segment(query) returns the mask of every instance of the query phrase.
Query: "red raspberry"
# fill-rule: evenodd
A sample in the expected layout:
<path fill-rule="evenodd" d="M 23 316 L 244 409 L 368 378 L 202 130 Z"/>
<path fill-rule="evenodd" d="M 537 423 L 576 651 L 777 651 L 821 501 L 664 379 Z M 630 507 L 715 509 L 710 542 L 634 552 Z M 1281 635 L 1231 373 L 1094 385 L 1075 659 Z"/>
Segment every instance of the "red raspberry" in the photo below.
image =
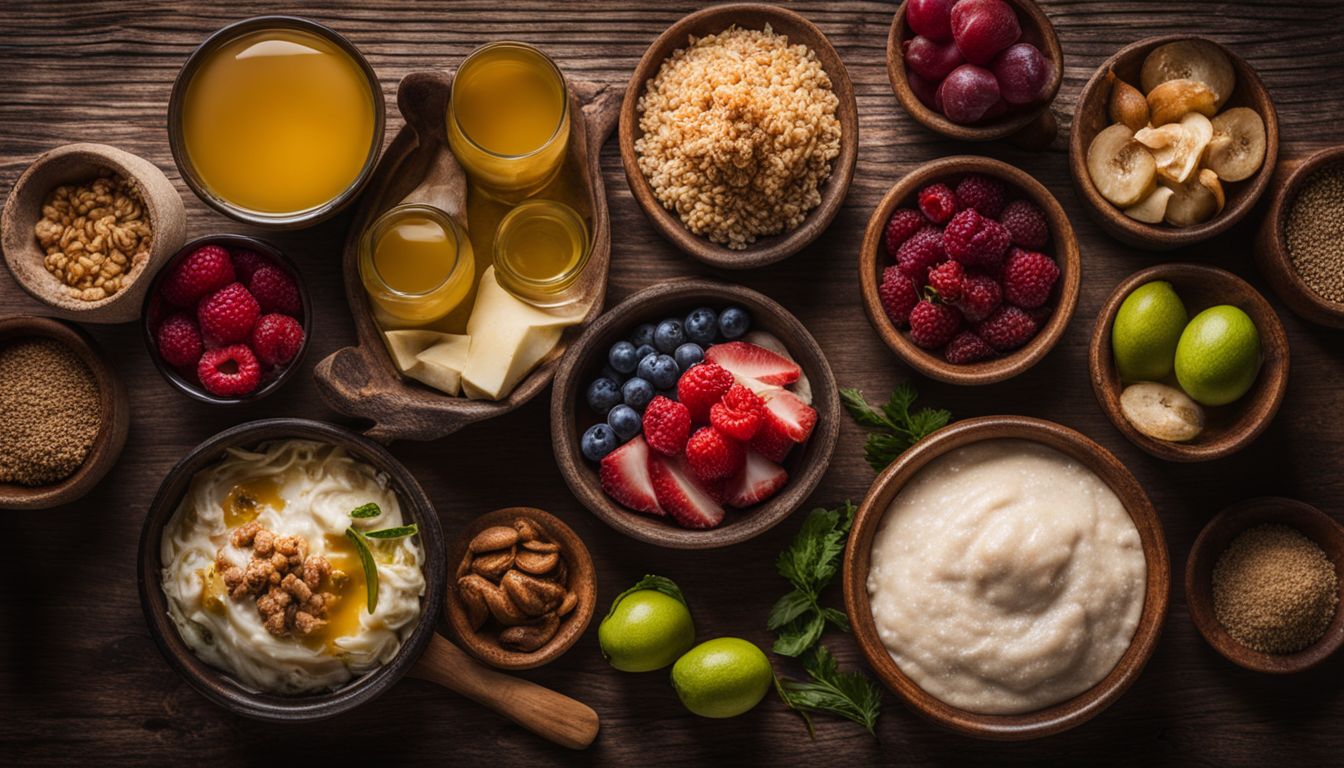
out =
<path fill-rule="evenodd" d="M 894 265 L 884 270 L 879 292 L 881 303 L 890 320 L 900 328 L 907 324 L 911 310 L 919 300 L 918 290 L 914 282 Z"/>
<path fill-rule="evenodd" d="M 711 426 L 699 428 L 690 438 L 685 449 L 688 464 L 697 478 L 707 482 L 731 477 L 741 469 L 745 462 L 745 453 L 741 444 L 721 433 Z"/>
<path fill-rule="evenodd" d="M 1000 262 L 1009 245 L 1009 232 L 998 222 L 983 216 L 975 210 L 969 208 L 957 213 L 947 224 L 943 232 L 942 245 L 948 257 L 969 266 L 994 267 Z"/>
<path fill-rule="evenodd" d="M 1011 243 L 1030 250 L 1040 250 L 1048 243 L 1050 235 L 1049 228 L 1044 213 L 1034 204 L 1026 200 L 1015 200 L 1005 207 L 998 219 L 1009 232 Z"/>
<path fill-rule="evenodd" d="M 763 406 L 761 399 L 748 388 L 740 384 L 735 384 L 724 396 L 722 401 L 713 405 L 710 411 L 710 424 L 716 429 L 727 436 L 740 441 L 749 441 L 755 436 L 761 425 Z"/>
<path fill-rule="evenodd" d="M 201 356 L 203 347 L 200 332 L 194 320 L 185 313 L 179 312 L 168 317 L 158 328 L 156 333 L 157 347 L 160 355 L 171 366 L 182 368 L 195 365 Z"/>
<path fill-rule="evenodd" d="M 248 283 L 248 288 L 264 312 L 279 312 L 297 317 L 302 313 L 302 304 L 298 286 L 290 275 L 282 269 L 273 265 L 262 265 L 257 268 Z"/>
<path fill-rule="evenodd" d="M 690 434 L 691 420 L 690 414 L 685 405 L 658 394 L 648 405 L 643 416 L 643 430 L 646 441 L 651 449 L 667 456 L 676 456 L 684 450 Z"/>
<path fill-rule="evenodd" d="M 1014 248 L 1010 252 L 1004 266 L 1003 275 L 1003 293 L 1007 301 L 1023 308 L 1036 308 L 1044 304 L 1049 298 L 1052 290 L 1060 275 L 1060 269 L 1052 259 L 1041 253 Z"/>
<path fill-rule="evenodd" d="M 953 338 L 945 350 L 945 356 L 948 362 L 961 365 L 980 361 L 995 356 L 995 351 L 983 339 L 969 331 L 963 331 Z"/>
<path fill-rule="evenodd" d="M 959 262 L 948 260 L 930 270 L 928 276 L 928 284 L 937 292 L 939 297 L 943 302 L 951 304 L 959 300 L 962 294 L 965 275 L 964 267 Z"/>
<path fill-rule="evenodd" d="M 283 365 L 293 360 L 303 346 L 304 332 L 298 321 L 287 315 L 273 313 L 262 316 L 257 322 L 251 333 L 251 346 L 259 360 L 264 364 L 270 366 Z"/>
<path fill-rule="evenodd" d="M 1004 305 L 976 328 L 976 333 L 997 351 L 1005 352 L 1017 349 L 1024 345 L 1037 333 L 1038 323 L 1023 310 L 1015 306 Z"/>
<path fill-rule="evenodd" d="M 233 262 L 239 281 L 246 283 L 250 281 L 256 270 L 262 266 L 272 265 L 271 261 L 266 257 L 254 251 L 248 250 L 233 251 Z"/>
<path fill-rule="evenodd" d="M 910 316 L 911 340 L 917 345 L 926 349 L 935 349 L 947 344 L 960 328 L 962 320 L 959 314 L 950 305 L 934 303 L 926 299 L 919 302 L 912 311 Z"/>
<path fill-rule="evenodd" d="M 246 341 L 261 314 L 256 298 L 240 283 L 232 283 L 202 299 L 197 308 L 197 314 L 200 326 L 208 342 L 214 345 L 225 345 Z"/>
<path fill-rule="evenodd" d="M 946 184 L 936 183 L 920 189 L 917 197 L 919 209 L 928 220 L 936 224 L 941 224 L 948 221 L 957 210 L 956 200 L 953 192 Z"/>
<path fill-rule="evenodd" d="M 916 232 L 924 226 L 926 222 L 918 211 L 908 208 L 902 208 L 896 210 L 889 219 L 886 225 L 884 233 L 884 242 L 888 254 L 893 260 L 901 245 L 905 242 Z"/>
<path fill-rule="evenodd" d="M 959 209 L 970 208 L 989 218 L 998 218 L 1005 206 L 1006 189 L 1001 182 L 982 174 L 969 174 L 956 187 L 955 194 Z"/>
<path fill-rule="evenodd" d="M 972 272 L 967 274 L 962 283 L 962 295 L 956 306 L 969 322 L 978 322 L 989 316 L 1001 303 L 1001 287 L 997 281 L 986 275 Z"/>
<path fill-rule="evenodd" d="M 922 285 L 926 279 L 928 269 L 946 259 L 943 244 L 943 235 L 937 227 L 925 226 L 900 246 L 896 255 L 897 265 L 903 273 L 918 285 Z"/>
<path fill-rule="evenodd" d="M 251 349 L 243 344 L 236 344 L 231 346 L 207 350 L 201 357 L 197 365 L 197 374 L 203 386 L 208 392 L 221 397 L 240 397 L 253 393 L 258 387 L 261 380 L 261 369 Z"/>
<path fill-rule="evenodd" d="M 235 281 L 234 266 L 227 250 L 218 245 L 205 245 L 192 252 L 174 266 L 161 285 L 160 291 L 164 299 L 177 307 L 191 308 L 203 297 Z"/>
<path fill-rule="evenodd" d="M 708 422 L 711 406 L 722 399 L 735 382 L 735 377 L 726 369 L 712 362 L 702 362 L 691 367 L 681 375 L 677 383 L 677 399 L 687 408 L 693 422 L 699 424 Z"/>

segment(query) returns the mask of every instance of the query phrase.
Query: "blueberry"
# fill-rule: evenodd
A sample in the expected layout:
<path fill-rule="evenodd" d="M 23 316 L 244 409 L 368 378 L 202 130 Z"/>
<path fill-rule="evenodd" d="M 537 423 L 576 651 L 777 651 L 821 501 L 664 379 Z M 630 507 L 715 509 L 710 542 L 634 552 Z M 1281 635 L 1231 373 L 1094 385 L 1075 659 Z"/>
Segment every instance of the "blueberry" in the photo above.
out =
<path fill-rule="evenodd" d="M 749 330 L 751 323 L 750 315 L 743 309 L 739 307 L 729 307 L 722 312 L 718 320 L 719 332 L 725 338 L 730 340 L 739 338 Z"/>
<path fill-rule="evenodd" d="M 703 346 L 712 343 L 716 338 L 718 331 L 718 318 L 713 309 L 706 307 L 694 309 L 686 318 L 684 324 L 685 334 L 689 340 Z"/>
<path fill-rule="evenodd" d="M 670 355 L 663 354 L 656 356 L 649 367 L 649 374 L 646 378 L 658 389 L 666 389 L 675 387 L 680 374 L 680 370 L 675 361 Z"/>
<path fill-rule="evenodd" d="M 608 423 L 622 441 L 626 441 L 632 438 L 642 430 L 642 420 L 640 415 L 630 406 L 622 404 L 612 409 L 608 415 Z"/>
<path fill-rule="evenodd" d="M 654 364 L 660 355 L 655 352 L 640 359 L 636 373 L 637 377 L 650 381 L 652 381 L 652 373 Z"/>
<path fill-rule="evenodd" d="M 699 344 L 689 342 L 679 346 L 673 354 L 674 360 L 681 371 L 685 371 L 695 364 L 704 360 L 704 351 Z"/>
<path fill-rule="evenodd" d="M 630 374 L 622 373 L 616 370 L 609 365 L 604 365 L 601 372 L 601 377 L 610 379 L 619 385 L 630 378 Z"/>
<path fill-rule="evenodd" d="M 641 361 L 651 355 L 656 355 L 659 351 L 651 344 L 640 344 L 636 350 L 636 360 Z"/>
<path fill-rule="evenodd" d="M 655 330 L 655 326 L 651 323 L 645 323 L 638 326 L 631 338 L 631 342 L 637 347 L 647 345 L 652 346 L 654 342 Z"/>
<path fill-rule="evenodd" d="M 654 344 L 658 351 L 669 355 L 686 340 L 684 331 L 681 322 L 675 319 L 668 319 L 659 323 L 655 331 Z"/>
<path fill-rule="evenodd" d="M 626 374 L 634 372 L 639 361 L 635 345 L 627 341 L 619 341 L 610 348 L 608 358 L 609 363 L 616 371 Z"/>
<path fill-rule="evenodd" d="M 581 450 L 585 457 L 592 461 L 599 461 L 605 456 L 619 446 L 619 441 L 613 428 L 603 422 L 590 427 L 581 437 Z"/>
<path fill-rule="evenodd" d="M 591 409 L 599 415 L 604 415 L 614 406 L 620 402 L 622 396 L 620 386 L 612 379 L 603 377 L 594 380 L 587 390 L 587 401 Z"/>
<path fill-rule="evenodd" d="M 648 381 L 642 378 L 632 378 L 625 383 L 621 390 L 624 403 L 637 411 L 642 412 L 654 396 L 654 388 Z"/>

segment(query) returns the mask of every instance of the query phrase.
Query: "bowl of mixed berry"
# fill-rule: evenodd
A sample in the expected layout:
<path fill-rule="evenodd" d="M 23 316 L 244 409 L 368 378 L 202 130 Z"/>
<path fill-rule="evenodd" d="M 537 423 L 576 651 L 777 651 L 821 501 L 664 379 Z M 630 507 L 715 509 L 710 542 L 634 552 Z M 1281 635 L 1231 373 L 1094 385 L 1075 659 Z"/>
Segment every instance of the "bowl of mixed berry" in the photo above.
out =
<path fill-rule="evenodd" d="M 143 314 L 143 331 L 151 358 L 171 385 L 195 399 L 214 404 L 235 404 L 259 399 L 279 388 L 299 366 L 310 336 L 311 307 L 294 265 L 276 246 L 257 238 L 235 235 L 214 235 L 188 242 L 156 275 L 147 294 Z"/>
<path fill-rule="evenodd" d="M 833 374 L 818 344 L 793 314 L 763 295 L 745 288 L 704 280 L 662 282 L 635 294 L 596 320 L 572 346 L 556 375 L 551 414 L 554 450 L 564 477 L 578 498 L 608 524 L 634 538 L 668 547 L 701 548 L 724 546 L 755 536 L 785 518 L 805 501 L 825 471 L 838 433 L 838 397 Z"/>
<path fill-rule="evenodd" d="M 1068 220 L 1055 198 L 1035 179 L 1015 167 L 988 158 L 959 155 L 926 163 L 899 181 L 881 202 L 869 222 L 860 256 L 860 282 L 868 319 L 887 345 L 908 364 L 931 378 L 955 384 L 985 384 L 1009 379 L 1040 361 L 1061 337 L 1076 305 L 1080 273 L 1078 247 Z"/>

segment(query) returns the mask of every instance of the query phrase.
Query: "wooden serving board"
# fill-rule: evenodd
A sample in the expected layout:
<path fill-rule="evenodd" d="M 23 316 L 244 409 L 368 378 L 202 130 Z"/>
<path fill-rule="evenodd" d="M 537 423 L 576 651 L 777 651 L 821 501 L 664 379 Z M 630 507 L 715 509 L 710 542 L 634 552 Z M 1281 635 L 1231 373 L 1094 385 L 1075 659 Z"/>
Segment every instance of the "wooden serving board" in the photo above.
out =
<path fill-rule="evenodd" d="M 315 374 L 321 396 L 337 411 L 373 422 L 365 434 L 385 442 L 400 439 L 429 440 L 449 435 L 466 425 L 507 413 L 534 397 L 548 385 L 568 344 L 601 312 L 610 258 L 611 235 L 604 184 L 598 161 L 601 147 L 616 125 L 623 88 L 610 84 L 570 82 L 571 116 L 568 166 L 580 170 L 591 213 L 591 256 L 582 278 L 590 308 L 580 323 L 565 330 L 557 346 L 502 400 L 492 401 L 453 397 L 400 375 L 386 348 L 358 272 L 359 245 L 365 231 L 379 215 L 403 200 L 425 177 L 427 168 L 447 143 L 445 118 L 452 85 L 452 75 L 442 70 L 414 72 L 402 79 L 396 101 L 407 123 L 384 153 L 361 200 L 345 240 L 342 263 L 346 297 L 355 322 L 357 345 L 341 348 L 317 364 Z M 475 253 L 477 261 L 490 258 L 490 253 Z"/>

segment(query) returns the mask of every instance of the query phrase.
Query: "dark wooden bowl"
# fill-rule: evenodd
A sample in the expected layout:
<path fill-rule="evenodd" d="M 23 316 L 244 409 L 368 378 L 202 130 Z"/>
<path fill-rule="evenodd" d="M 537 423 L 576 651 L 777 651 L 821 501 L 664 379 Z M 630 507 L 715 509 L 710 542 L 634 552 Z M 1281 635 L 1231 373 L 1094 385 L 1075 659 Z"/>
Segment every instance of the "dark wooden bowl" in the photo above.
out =
<path fill-rule="evenodd" d="M 814 338 L 792 314 L 771 299 L 748 288 L 700 279 L 666 281 L 637 292 L 596 320 L 570 348 L 556 376 L 550 412 L 553 447 L 557 463 L 572 492 L 591 511 L 614 529 L 636 539 L 668 548 L 707 549 L 727 546 L 755 537 L 787 518 L 805 502 L 825 473 L 838 436 L 840 413 L 837 385 L 826 356 Z M 588 383 L 599 375 L 611 343 L 628 336 L 638 323 L 658 320 L 669 315 L 681 316 L 700 305 L 741 305 L 752 314 L 752 330 L 764 330 L 780 338 L 811 383 L 818 422 L 806 443 L 790 452 L 783 465 L 789 474 L 788 484 L 775 497 L 747 510 L 731 511 L 719 527 L 706 530 L 685 529 L 670 520 L 637 513 L 618 504 L 602 490 L 596 465 L 584 458 L 580 449 L 580 434 L 595 421 L 583 400 Z"/>
<path fill-rule="evenodd" d="M 313 335 L 313 314 L 309 293 L 296 263 L 275 245 L 266 240 L 244 235 L 223 234 L 199 237 L 183 245 L 154 277 L 144 298 L 141 315 L 142 334 L 150 358 L 161 375 L 176 389 L 194 399 L 213 405 L 227 406 L 255 402 L 278 390 L 299 370 Z M 162 360 L 150 323 L 150 306 L 158 294 L 162 281 L 175 265 L 199 247 L 211 244 L 219 245 L 229 249 L 244 249 L 254 251 L 268 258 L 287 271 L 298 285 L 302 306 L 303 342 L 297 354 L 281 371 L 251 394 L 240 397 L 222 397 L 208 392 L 196 379 L 188 377 Z"/>
<path fill-rule="evenodd" d="M 568 569 L 568 588 L 577 596 L 577 605 L 562 621 L 556 634 L 546 645 L 530 653 L 515 652 L 502 648 L 497 641 L 498 627 L 488 624 L 485 632 L 472 629 L 454 579 L 447 587 L 447 616 L 457 638 L 464 648 L 479 660 L 494 667 L 513 670 L 531 669 L 550 663 L 571 648 L 589 625 L 595 609 L 597 589 L 596 572 L 588 550 L 579 536 L 560 519 L 540 509 L 525 507 L 512 507 L 493 511 L 477 517 L 461 530 L 456 540 L 449 549 L 447 562 L 456 568 L 466 555 L 468 544 L 481 530 L 498 525 L 511 526 L 516 517 L 525 516 L 543 528 L 551 540 L 561 545 L 562 556 Z"/>
<path fill-rule="evenodd" d="M 923 126 L 943 136 L 962 141 L 988 141 L 1010 137 L 1016 143 L 1027 148 L 1041 149 L 1049 145 L 1057 134 L 1058 125 L 1050 107 L 1061 85 L 1063 74 L 1063 53 L 1053 26 L 1045 12 L 1033 0 L 1007 0 L 1017 13 L 1021 32 L 1020 41 L 1035 45 L 1051 63 L 1052 69 L 1044 96 L 1039 103 L 1014 109 L 995 119 L 970 125 L 956 123 L 922 103 L 910 87 L 904 65 L 902 43 L 916 35 L 905 27 L 906 2 L 902 2 L 894 16 L 887 41 L 886 58 L 887 73 L 894 92 L 907 113 Z"/>
<path fill-rule="evenodd" d="M 116 463 L 126 440 L 131 416 L 127 392 L 121 380 L 89 336 L 74 326 L 49 318 L 26 316 L 0 318 L 0 348 L 11 342 L 31 338 L 49 338 L 66 346 L 87 366 L 96 381 L 99 392 L 100 424 L 92 445 L 83 463 L 68 478 L 51 485 L 31 487 L 12 483 L 0 483 L 0 509 L 46 509 L 75 501 L 90 492 Z"/>
<path fill-rule="evenodd" d="M 1116 287 L 1099 313 L 1089 347 L 1089 365 L 1094 394 L 1109 419 L 1124 436 L 1149 454 L 1169 461 L 1184 462 L 1206 461 L 1227 456 L 1249 445 L 1269 426 L 1284 399 L 1289 371 L 1289 348 L 1285 330 L 1271 306 L 1253 287 L 1229 272 L 1208 266 L 1183 263 L 1159 264 L 1131 275 Z M 1119 398 L 1124 386 L 1115 367 L 1110 334 L 1119 307 L 1132 290 L 1156 279 L 1170 282 L 1184 303 L 1190 318 L 1213 305 L 1228 304 L 1239 307 L 1251 317 L 1259 332 L 1264 360 L 1256 383 L 1241 399 L 1225 406 L 1205 407 L 1206 427 L 1194 440 L 1184 443 L 1157 440 L 1141 433 L 1128 422 L 1120 409 Z"/>
<path fill-rule="evenodd" d="M 1291 210 L 1304 184 L 1318 170 L 1344 163 L 1344 146 L 1336 146 L 1316 152 L 1297 165 L 1282 183 L 1277 185 L 1272 195 L 1268 211 L 1264 217 L 1255 244 L 1255 259 L 1260 272 L 1269 283 L 1276 294 L 1294 313 L 1311 322 L 1336 328 L 1344 328 L 1344 304 L 1324 298 L 1302 280 L 1292 262 L 1286 239 L 1286 228 Z"/>
<path fill-rule="evenodd" d="M 942 726 L 970 736 L 998 740 L 1025 740 L 1062 732 L 1093 718 L 1117 699 L 1137 678 L 1155 648 L 1166 615 L 1170 584 L 1170 565 L 1160 518 L 1137 480 L 1111 453 L 1078 432 L 1052 422 L 1020 416 L 989 416 L 954 422 L 905 452 L 874 481 L 856 516 L 844 557 L 843 581 L 846 609 L 860 650 L 879 678 L 919 715 Z M 931 460 L 974 442 L 1006 438 L 1026 439 L 1059 450 L 1100 476 L 1121 500 L 1139 532 L 1147 565 L 1147 582 L 1141 618 L 1130 645 L 1110 673 L 1090 689 L 1070 699 L 1033 712 L 1011 715 L 979 714 L 951 706 L 924 691 L 899 668 L 880 639 L 873 617 L 866 585 L 874 537 L 889 506 L 906 483 Z"/>
<path fill-rule="evenodd" d="M 1075 110 L 1069 145 L 1069 164 L 1074 183 L 1090 216 L 1110 235 L 1127 244 L 1147 250 L 1168 250 L 1205 241 L 1227 230 L 1247 215 L 1268 186 L 1277 161 L 1279 142 L 1277 112 L 1267 89 L 1254 69 L 1229 49 L 1212 39 L 1196 35 L 1177 34 L 1148 38 L 1128 45 L 1109 58 L 1097 69 L 1081 91 Z M 1265 124 L 1267 142 L 1265 159 L 1259 171 L 1249 179 L 1225 184 L 1226 204 L 1219 214 L 1204 223 L 1186 227 L 1147 224 L 1130 218 L 1101 195 L 1093 183 L 1086 166 L 1087 150 L 1095 136 L 1111 124 L 1107 109 L 1110 87 L 1106 80 L 1107 72 L 1113 69 L 1118 78 L 1138 88 L 1138 75 L 1147 54 L 1161 45 L 1180 40 L 1201 40 L 1218 46 L 1231 61 L 1236 75 L 1235 89 L 1219 111 L 1234 107 L 1248 107 L 1259 113 Z"/>
<path fill-rule="evenodd" d="M 1295 529 L 1317 544 L 1334 564 L 1341 600 L 1344 604 L 1344 528 L 1327 514 L 1305 503 L 1285 498 L 1263 497 L 1240 502 L 1220 512 L 1202 530 L 1195 541 L 1187 561 L 1185 576 L 1185 593 L 1191 616 L 1201 635 L 1215 650 L 1234 664 L 1253 671 L 1275 674 L 1286 674 L 1304 671 L 1317 666 L 1344 644 L 1344 611 L 1337 607 L 1334 619 L 1320 640 L 1307 648 L 1292 654 L 1266 654 L 1246 647 L 1232 637 L 1218 620 L 1213 606 L 1212 573 L 1221 555 L 1234 538 L 1250 527 L 1270 523 L 1282 524 Z"/>
<path fill-rule="evenodd" d="M 880 337 L 899 358 L 926 376 L 944 382 L 962 385 L 990 384 L 1012 378 L 1033 366 L 1049 352 L 1064 333 L 1077 303 L 1081 271 L 1078 244 L 1066 214 L 1052 194 L 1034 178 L 1022 170 L 997 160 L 976 156 L 952 156 L 924 163 L 898 181 L 877 206 L 869 220 L 859 255 L 859 281 L 864 306 L 870 322 Z M 918 190 L 926 184 L 956 178 L 969 173 L 981 173 L 1004 181 L 1009 188 L 1037 205 L 1045 213 L 1052 237 L 1045 251 L 1059 264 L 1061 275 L 1056 289 L 1055 308 L 1046 324 L 1030 342 L 1019 350 L 983 362 L 961 365 L 949 363 L 939 353 L 919 348 L 890 319 L 882 306 L 878 290 L 883 270 L 891 263 L 883 243 L 884 228 L 893 211 L 902 205 L 913 207 Z"/>
<path fill-rule="evenodd" d="M 663 32 L 646 50 L 626 88 L 620 112 L 619 137 L 621 159 L 632 194 L 656 229 L 678 248 L 702 262 L 725 269 L 749 269 L 774 263 L 793 255 L 815 240 L 829 225 L 841 207 L 851 182 L 858 149 L 858 115 L 853 86 L 842 59 L 822 32 L 804 17 L 788 9 L 757 3 L 717 5 L 687 15 Z M 720 33 L 734 25 L 746 29 L 763 29 L 766 25 L 793 43 L 802 43 L 812 50 L 830 79 L 839 103 L 836 114 L 842 129 L 840 153 L 833 161 L 831 174 L 820 189 L 821 201 L 794 231 L 761 238 L 743 250 L 733 250 L 690 232 L 675 213 L 662 206 L 639 166 L 634 144 L 642 136 L 636 107 L 648 81 L 655 77 L 666 58 L 688 45 L 688 38 Z"/>

